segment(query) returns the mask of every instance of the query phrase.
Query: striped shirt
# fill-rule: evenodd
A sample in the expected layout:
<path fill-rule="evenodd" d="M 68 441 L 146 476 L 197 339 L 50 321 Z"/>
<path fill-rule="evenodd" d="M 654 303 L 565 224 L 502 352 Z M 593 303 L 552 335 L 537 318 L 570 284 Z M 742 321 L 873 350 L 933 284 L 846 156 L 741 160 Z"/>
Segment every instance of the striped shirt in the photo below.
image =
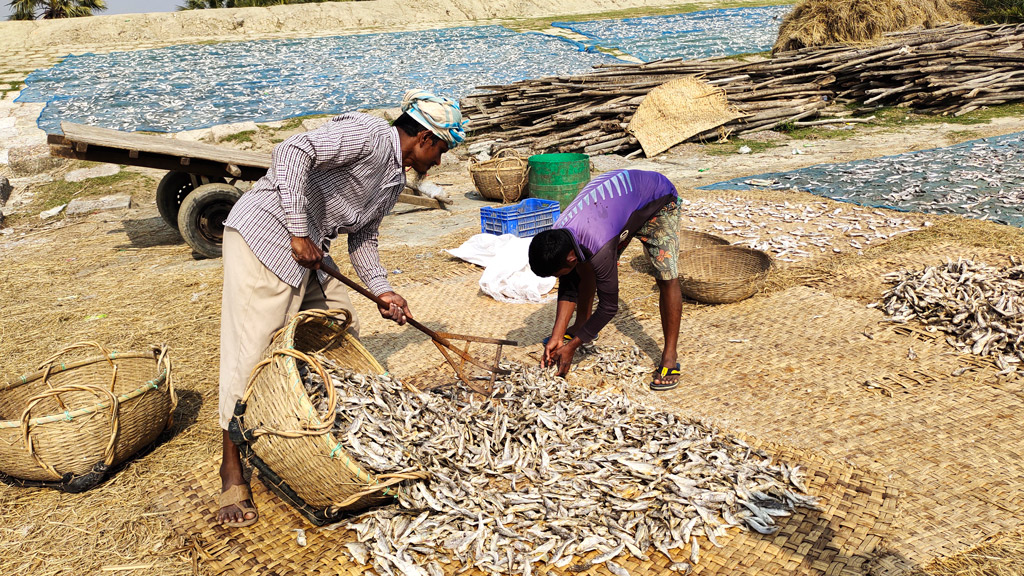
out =
<path fill-rule="evenodd" d="M 347 234 L 349 258 L 362 282 L 376 295 L 392 290 L 378 255 L 378 231 L 382 218 L 392 210 L 406 182 L 397 131 L 384 120 L 366 114 L 351 113 L 338 116 L 318 129 L 292 136 L 273 149 L 271 169 L 233 207 L 225 224 L 241 234 L 257 258 L 284 282 L 298 288 L 309 271 L 293 260 L 290 243 L 291 236 L 308 237 L 317 246 L 328 249 L 331 240 L 341 234 Z M 319 281 L 324 284 L 329 277 L 319 271 Z"/>

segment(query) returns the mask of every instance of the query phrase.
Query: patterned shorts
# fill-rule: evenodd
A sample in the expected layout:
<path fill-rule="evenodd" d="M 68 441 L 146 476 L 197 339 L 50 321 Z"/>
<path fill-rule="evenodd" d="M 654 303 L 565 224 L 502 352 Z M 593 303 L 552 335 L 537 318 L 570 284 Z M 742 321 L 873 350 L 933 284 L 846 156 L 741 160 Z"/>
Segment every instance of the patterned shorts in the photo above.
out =
<path fill-rule="evenodd" d="M 653 276 L 659 280 L 670 280 L 678 277 L 677 261 L 679 242 L 680 198 L 675 199 L 658 212 L 639 229 L 636 236 L 644 246 L 645 253 L 655 270 Z M 620 246 L 619 254 L 626 246 Z"/>

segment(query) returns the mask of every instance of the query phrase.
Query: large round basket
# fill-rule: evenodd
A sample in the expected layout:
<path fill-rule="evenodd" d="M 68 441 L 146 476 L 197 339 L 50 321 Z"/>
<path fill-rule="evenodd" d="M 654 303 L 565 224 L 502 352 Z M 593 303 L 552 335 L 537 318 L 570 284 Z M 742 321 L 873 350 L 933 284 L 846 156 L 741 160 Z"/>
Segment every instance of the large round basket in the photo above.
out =
<path fill-rule="evenodd" d="M 474 164 L 470 166 L 470 173 L 477 189 L 485 199 L 499 200 L 505 203 L 513 203 L 524 197 L 528 184 L 528 177 L 529 169 L 528 160 L 513 149 L 502 149 L 492 159 Z"/>
<path fill-rule="evenodd" d="M 773 265 L 770 256 L 763 252 L 745 247 L 729 245 L 719 245 L 699 248 L 680 252 L 678 266 L 681 290 L 684 295 L 701 303 L 716 304 L 735 302 L 748 298 L 763 287 L 764 280 Z"/>
<path fill-rule="evenodd" d="M 103 481 L 111 467 L 124 461 L 152 442 L 171 424 L 177 399 L 171 380 L 171 364 L 165 347 L 155 347 L 147 352 L 116 353 L 94 342 L 82 342 L 65 348 L 45 361 L 37 371 L 0 385 L 0 478 L 8 483 L 26 486 L 47 486 L 70 492 L 82 492 Z M 101 355 L 86 356 L 82 350 L 97 349 Z"/>
<path fill-rule="evenodd" d="M 287 501 L 316 526 L 338 521 L 345 514 L 393 501 L 403 482 L 427 477 L 425 472 L 382 475 L 373 475 L 345 451 L 343 441 L 332 434 L 336 399 L 333 386 L 328 386 L 328 407 L 323 414 L 318 413 L 307 394 L 300 373 L 300 365 L 319 373 L 324 382 L 331 382 L 314 355 L 320 355 L 358 373 L 383 374 L 385 370 L 357 339 L 346 331 L 352 320 L 346 310 L 312 310 L 299 313 L 275 335 L 262 360 L 253 371 L 242 399 L 237 404 L 228 432 L 244 456 L 260 473 L 262 481 L 283 500 Z"/>
<path fill-rule="evenodd" d="M 710 234 L 693 230 L 685 229 L 679 229 L 679 252 L 699 248 L 722 245 L 730 245 L 729 241 L 720 237 Z"/>

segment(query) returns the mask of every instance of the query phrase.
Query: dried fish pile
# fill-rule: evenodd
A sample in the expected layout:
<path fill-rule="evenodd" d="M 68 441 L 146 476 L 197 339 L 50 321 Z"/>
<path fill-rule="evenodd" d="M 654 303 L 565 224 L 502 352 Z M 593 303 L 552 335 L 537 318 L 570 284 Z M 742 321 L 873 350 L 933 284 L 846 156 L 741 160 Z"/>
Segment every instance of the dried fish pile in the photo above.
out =
<path fill-rule="evenodd" d="M 595 73 L 548 77 L 509 84 L 477 87 L 489 92 L 467 96 L 462 104 L 476 132 L 499 128 L 504 130 L 502 147 L 525 147 L 537 152 L 629 153 L 640 148 L 635 138 L 624 131 L 640 102 L 651 89 L 674 78 L 695 75 L 726 91 L 730 104 L 747 116 L 724 124 L 723 131 L 736 135 L 774 128 L 784 124 L 807 125 L 824 122 L 806 119 L 822 115 L 829 101 L 852 102 L 878 106 L 906 105 L 924 112 L 959 115 L 985 106 L 1024 101 L 1024 26 L 996 25 L 972 28 L 962 25 L 889 34 L 885 44 L 864 48 L 844 46 L 813 47 L 774 55 L 771 60 L 748 63 L 725 58 L 686 61 L 669 59 L 639 64 L 600 65 Z M 719 128 L 690 138 L 695 141 L 719 138 Z"/>
<path fill-rule="evenodd" d="M 884 280 L 896 285 L 884 294 L 882 305 L 892 322 L 905 322 L 915 319 L 947 334 L 946 341 L 961 352 L 979 355 L 993 355 L 1002 375 L 1015 373 L 1024 359 L 1024 268 L 1019 259 L 1014 259 L 1011 266 L 998 268 L 964 259 L 938 266 L 927 267 L 920 271 L 901 271 L 886 275 Z"/>
<path fill-rule="evenodd" d="M 381 507 L 329 527 L 355 530 L 356 540 L 346 545 L 354 562 L 371 565 L 379 576 L 441 576 L 443 564 L 457 563 L 493 574 L 531 574 L 538 563 L 580 572 L 600 563 L 617 576 L 629 574 L 615 559 L 624 554 L 650 561 L 648 554 L 665 554 L 675 572 L 688 573 L 699 560 L 701 546 L 716 545 L 729 528 L 749 529 L 768 534 L 778 530 L 773 518 L 788 515 L 795 506 L 815 507 L 816 499 L 807 495 L 803 473 L 709 427 L 632 402 L 620 394 L 604 393 L 573 386 L 539 369 L 515 366 L 493 399 L 459 395 L 455 391 L 423 393 L 409 389 L 393 378 L 358 375 L 327 365 L 338 393 L 336 435 L 352 456 L 376 472 L 391 472 L 415 467 L 428 470 L 432 479 L 404 487 L 393 506 Z M 312 399 L 323 398 L 324 390 L 318 382 L 306 381 Z"/>
<path fill-rule="evenodd" d="M 702 189 L 750 189 L 753 182 L 778 190 L 797 188 L 836 200 L 870 206 L 897 207 L 902 210 L 938 214 L 956 213 L 977 219 L 1024 227 L 1024 133 L 1015 133 L 966 142 L 951 146 L 844 163 L 816 165 L 788 172 L 762 174 L 753 179 L 746 177 L 713 184 Z"/>
<path fill-rule="evenodd" d="M 852 205 L 835 208 L 824 202 L 807 203 L 755 201 L 741 198 L 696 198 L 682 200 L 683 227 L 698 228 L 730 240 L 734 243 L 770 253 L 776 261 L 795 262 L 822 254 L 840 253 L 846 250 L 860 250 L 899 235 L 919 230 L 931 224 L 918 217 L 885 213 Z"/>

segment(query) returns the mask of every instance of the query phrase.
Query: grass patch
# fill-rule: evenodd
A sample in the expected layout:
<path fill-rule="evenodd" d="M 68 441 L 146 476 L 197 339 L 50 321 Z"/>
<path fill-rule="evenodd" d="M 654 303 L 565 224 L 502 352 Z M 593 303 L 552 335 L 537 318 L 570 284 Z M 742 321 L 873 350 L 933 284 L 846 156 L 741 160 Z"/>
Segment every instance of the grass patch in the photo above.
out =
<path fill-rule="evenodd" d="M 844 140 L 852 137 L 862 130 L 882 128 L 889 132 L 902 130 L 909 126 L 936 124 L 948 124 L 969 126 L 986 124 L 996 118 L 1024 116 L 1024 104 L 1005 104 L 971 112 L 958 117 L 917 113 L 907 108 L 893 107 L 883 108 L 869 112 L 876 118 L 871 123 L 851 123 L 848 128 L 836 129 L 842 124 L 804 127 L 798 127 L 791 123 L 786 123 L 776 127 L 775 131 L 785 133 L 794 139 L 807 140 Z M 964 140 L 981 137 L 972 131 L 967 130 L 950 133 L 962 136 Z M 855 103 L 847 106 L 851 111 L 860 112 L 857 117 L 864 117 L 867 111 L 861 111 Z"/>
<path fill-rule="evenodd" d="M 11 81 L 7 82 L 0 82 L 0 84 L 6 84 L 11 87 L 1 90 L 0 91 L 0 99 L 5 98 L 8 93 L 21 91 L 25 86 L 24 81 Z"/>
<path fill-rule="evenodd" d="M 705 152 L 710 155 L 715 156 L 724 156 L 736 154 L 741 147 L 746 146 L 750 148 L 751 153 L 757 153 L 781 146 L 778 143 L 739 139 L 732 139 L 726 142 L 705 144 Z"/>
<path fill-rule="evenodd" d="M 234 142 L 238 143 L 247 142 L 251 142 L 256 131 L 257 130 L 247 130 L 232 134 L 226 136 L 221 139 L 222 142 Z"/>
<path fill-rule="evenodd" d="M 312 115 L 296 116 L 283 120 L 280 127 L 266 127 L 269 132 L 275 133 L 300 129 L 304 120 L 311 119 L 329 117 L 333 117 L 338 114 L 310 114 Z"/>
<path fill-rule="evenodd" d="M 947 134 L 948 139 L 955 142 L 964 142 L 981 138 L 981 136 L 978 132 L 971 130 L 960 130 L 956 131 L 952 131 Z"/>
<path fill-rule="evenodd" d="M 41 211 L 65 204 L 76 198 L 103 196 L 118 193 L 126 192 L 130 194 L 142 188 L 155 188 L 155 182 L 152 178 L 136 172 L 125 171 L 122 166 L 121 171 L 114 175 L 92 178 L 79 182 L 69 182 L 62 180 L 46 183 L 35 186 L 31 190 L 34 194 L 34 204 L 39 206 Z"/>

